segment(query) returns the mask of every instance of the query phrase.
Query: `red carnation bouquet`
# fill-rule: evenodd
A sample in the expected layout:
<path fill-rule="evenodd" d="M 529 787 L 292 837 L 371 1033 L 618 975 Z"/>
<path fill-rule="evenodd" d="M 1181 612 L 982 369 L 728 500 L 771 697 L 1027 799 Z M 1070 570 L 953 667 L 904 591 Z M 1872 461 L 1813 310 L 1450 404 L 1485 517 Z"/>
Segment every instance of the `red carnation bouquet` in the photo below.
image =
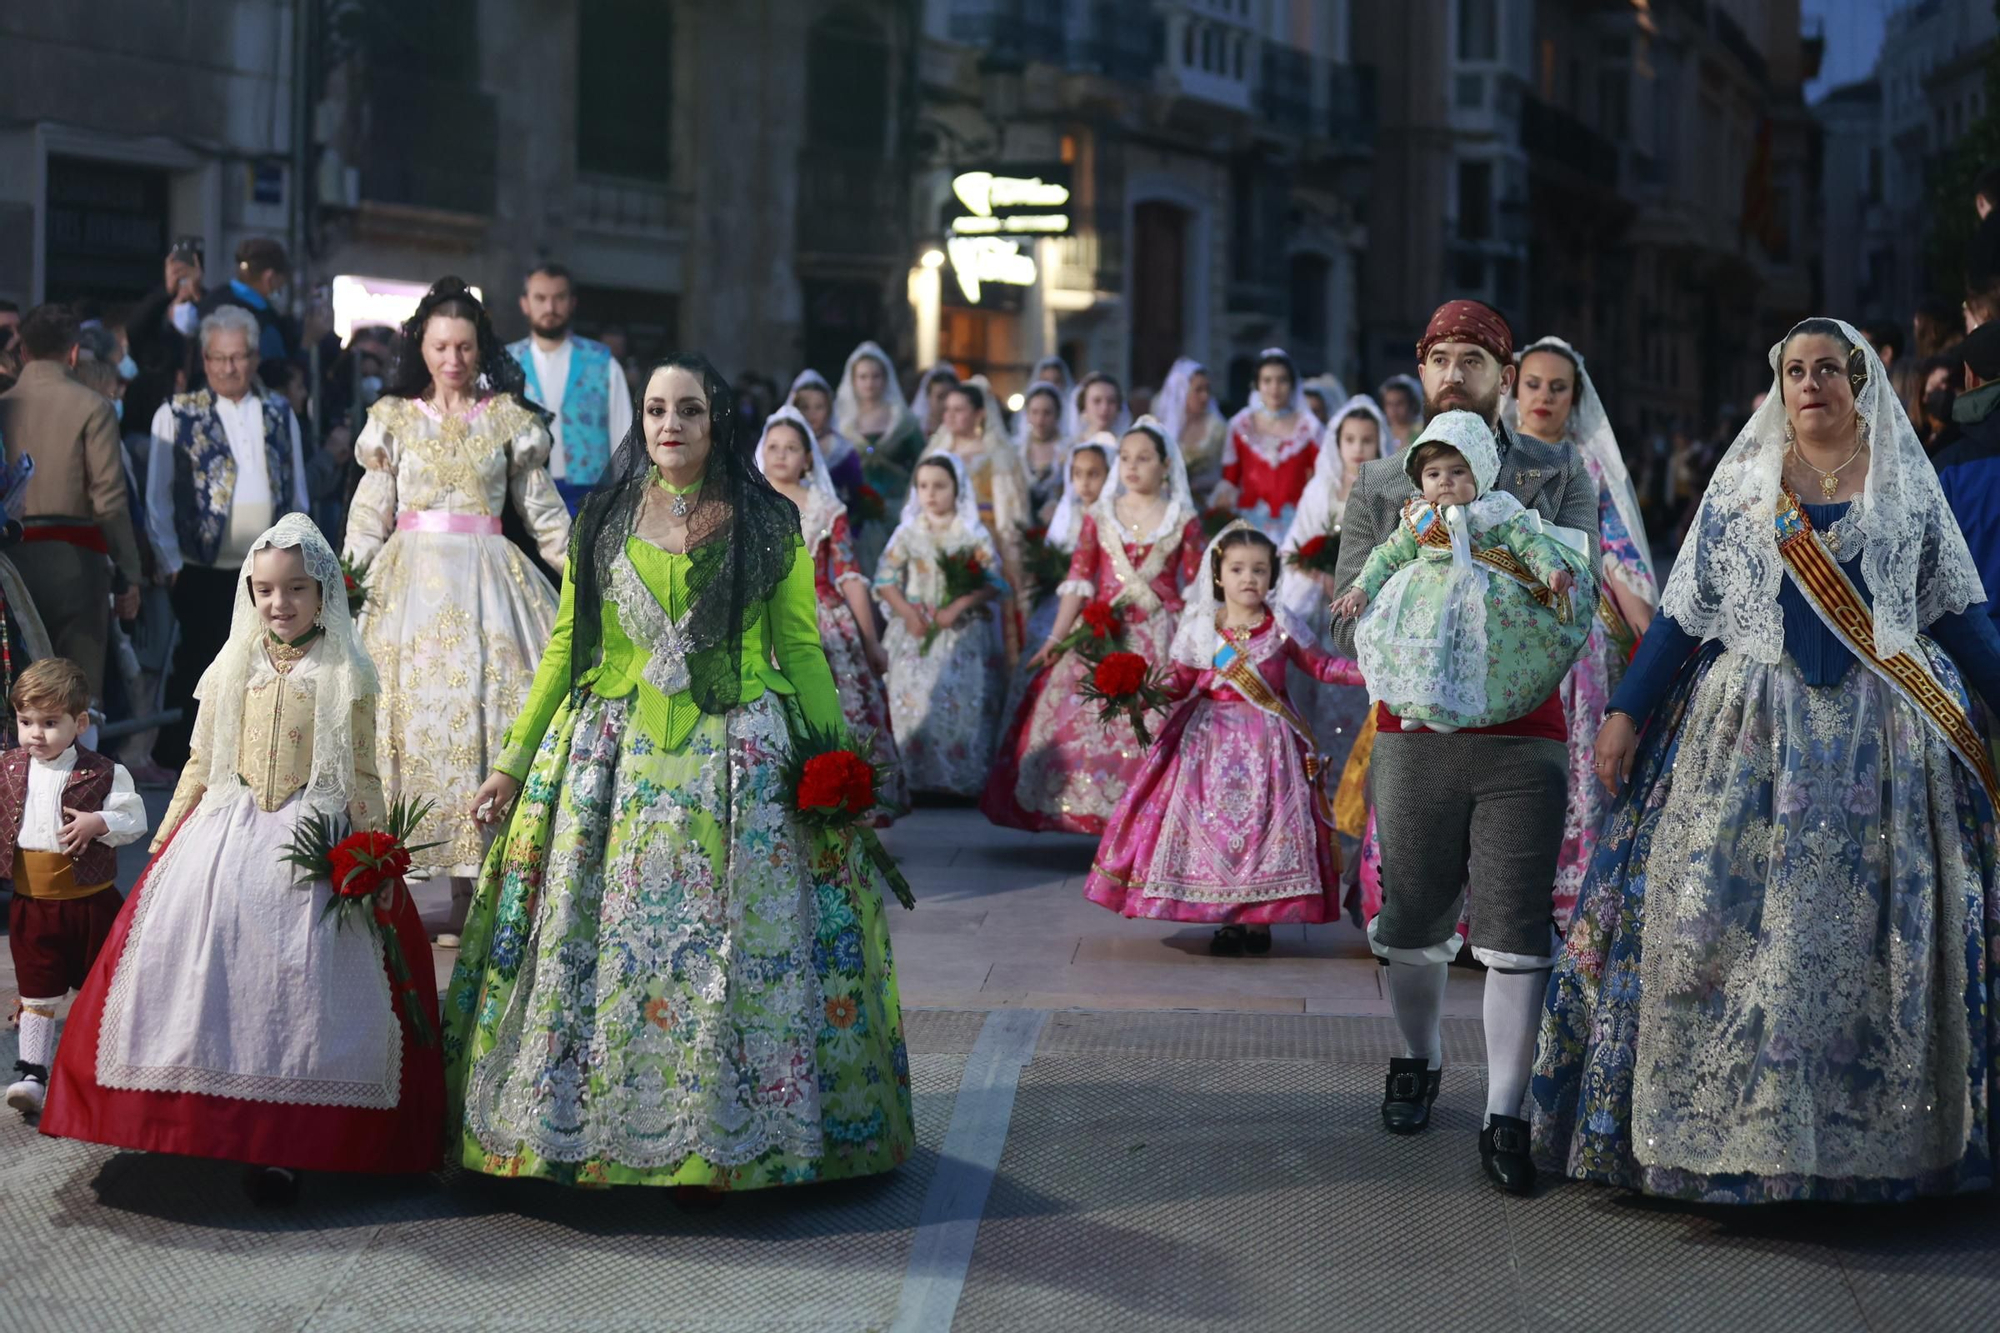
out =
<path fill-rule="evenodd" d="M 1140 743 L 1149 746 L 1154 742 L 1144 723 L 1144 712 L 1163 708 L 1172 700 L 1158 671 L 1150 668 L 1144 657 L 1134 652 L 1120 651 L 1105 655 L 1079 685 L 1081 697 L 1100 705 L 1099 720 L 1107 724 L 1122 713 L 1132 725 Z"/>
<path fill-rule="evenodd" d="M 341 556 L 340 564 L 350 617 L 358 617 L 367 602 L 367 575 L 368 561 L 351 561 L 347 556 Z"/>
<path fill-rule="evenodd" d="M 1072 629 L 1056 645 L 1056 653 L 1077 652 L 1089 661 L 1096 662 L 1123 649 L 1126 639 L 1126 625 L 1118 611 L 1107 604 L 1093 601 L 1085 605 Z"/>
<path fill-rule="evenodd" d="M 856 486 L 853 493 L 851 507 L 857 520 L 865 522 L 882 522 L 886 514 L 885 502 L 879 491 L 864 483 Z"/>
<path fill-rule="evenodd" d="M 1307 573 L 1323 573 L 1332 576 L 1336 570 L 1341 544 L 1341 529 L 1337 523 L 1325 534 L 1312 537 L 1306 541 L 1295 551 L 1287 555 L 1286 562 L 1293 567 Z"/>
<path fill-rule="evenodd" d="M 972 595 L 989 586 L 988 574 L 977 548 L 968 548 L 958 551 L 941 551 L 938 556 L 943 588 L 938 605 L 930 610 L 930 616 L 960 598 Z M 943 629 L 931 619 L 920 645 L 920 655 L 926 655 Z M 967 619 L 985 615 L 985 607 L 973 607 L 966 613 Z"/>
<path fill-rule="evenodd" d="M 412 863 L 412 854 L 440 843 L 411 844 L 416 829 L 434 808 L 434 802 L 414 803 L 401 799 L 391 808 L 384 831 L 350 832 L 336 840 L 335 833 L 347 820 L 323 814 L 301 818 L 281 860 L 304 871 L 309 880 L 326 879 L 333 890 L 322 916 L 334 915 L 337 930 L 357 919 L 379 931 L 401 1004 L 418 1046 L 435 1046 L 437 1037 L 424 1013 L 389 910 L 407 890 L 404 880 Z"/>
<path fill-rule="evenodd" d="M 907 909 L 915 906 L 909 883 L 867 823 L 877 804 L 877 792 L 888 776 L 885 770 L 862 756 L 873 749 L 872 740 L 856 750 L 837 736 L 808 726 L 794 737 L 790 755 L 781 771 L 782 789 L 791 793 L 791 805 L 796 816 L 807 825 L 831 832 L 851 830 L 885 878 L 900 904 Z"/>

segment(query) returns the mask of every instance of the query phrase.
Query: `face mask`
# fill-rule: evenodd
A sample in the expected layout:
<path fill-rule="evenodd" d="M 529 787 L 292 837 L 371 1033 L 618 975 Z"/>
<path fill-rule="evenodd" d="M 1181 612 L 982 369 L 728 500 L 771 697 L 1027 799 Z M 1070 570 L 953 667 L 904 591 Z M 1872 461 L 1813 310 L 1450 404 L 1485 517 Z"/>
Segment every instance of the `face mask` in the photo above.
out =
<path fill-rule="evenodd" d="M 122 398 L 112 400 L 115 418 L 122 422 L 124 415 L 124 410 L 125 404 Z"/>
<path fill-rule="evenodd" d="M 360 392 L 363 406 L 370 406 L 381 397 L 384 385 L 383 379 L 378 376 L 364 376 L 360 382 Z"/>
<path fill-rule="evenodd" d="M 183 302 L 172 307 L 170 314 L 171 321 L 176 330 L 184 336 L 190 338 L 194 337 L 198 329 L 200 316 L 194 302 Z"/>
<path fill-rule="evenodd" d="M 128 353 L 122 357 L 117 366 L 118 372 L 122 380 L 129 381 L 136 379 L 139 371 L 135 361 Z"/>
<path fill-rule="evenodd" d="M 1950 421 L 1955 395 L 1950 389 L 1939 389 L 1926 394 L 1923 404 L 1925 414 L 1935 421 Z"/>

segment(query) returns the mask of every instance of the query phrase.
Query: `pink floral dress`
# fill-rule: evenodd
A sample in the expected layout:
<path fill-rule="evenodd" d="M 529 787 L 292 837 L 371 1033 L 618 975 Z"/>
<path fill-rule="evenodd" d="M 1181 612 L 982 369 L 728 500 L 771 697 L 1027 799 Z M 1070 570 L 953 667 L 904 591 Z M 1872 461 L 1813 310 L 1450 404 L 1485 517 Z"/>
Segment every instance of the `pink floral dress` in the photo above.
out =
<path fill-rule="evenodd" d="M 869 586 L 856 561 L 846 513 L 808 491 L 808 503 L 801 511 L 802 530 L 814 561 L 818 622 L 824 651 L 838 691 L 843 717 L 853 743 L 872 747 L 867 758 L 890 773 L 879 789 L 874 822 L 881 826 L 911 809 L 907 786 L 892 729 L 885 687 L 867 662 L 862 635 L 839 585 L 850 580 Z"/>
<path fill-rule="evenodd" d="M 1029 830 L 1102 834 L 1113 807 L 1147 758 L 1128 722 L 1099 722 L 1098 706 L 1080 697 L 1079 687 L 1092 666 L 1077 653 L 1066 653 L 1031 678 L 1010 717 L 980 807 L 995 824 Z M 1195 576 L 1207 541 L 1198 518 L 1173 505 L 1154 534 L 1133 534 L 1124 529 L 1107 502 L 1101 502 L 1084 518 L 1062 593 L 1078 593 L 1116 612 L 1125 624 L 1125 648 L 1143 656 L 1151 666 L 1164 666 L 1186 587 Z"/>
<path fill-rule="evenodd" d="M 1340 861 L 1330 814 L 1307 772 L 1309 734 L 1285 692 L 1288 665 L 1324 684 L 1357 685 L 1362 681 L 1354 662 L 1327 654 L 1303 631 L 1270 617 L 1244 637 L 1227 639 L 1209 670 L 1176 663 L 1170 686 L 1183 701 L 1172 714 L 1111 816 L 1085 887 L 1086 899 L 1127 916 L 1215 924 L 1316 923 L 1337 917 Z M 1222 672 L 1237 653 L 1263 682 L 1277 710 L 1251 701 Z"/>

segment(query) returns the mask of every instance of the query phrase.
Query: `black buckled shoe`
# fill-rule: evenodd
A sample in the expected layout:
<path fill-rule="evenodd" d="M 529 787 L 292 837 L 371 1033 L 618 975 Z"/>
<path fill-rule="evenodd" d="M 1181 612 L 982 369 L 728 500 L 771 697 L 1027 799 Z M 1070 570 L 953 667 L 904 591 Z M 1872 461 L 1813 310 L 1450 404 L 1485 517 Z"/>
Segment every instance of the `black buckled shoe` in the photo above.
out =
<path fill-rule="evenodd" d="M 1392 1058 L 1382 1105 L 1382 1119 L 1385 1128 L 1391 1133 L 1410 1134 L 1420 1132 L 1428 1126 L 1432 1105 L 1439 1094 L 1441 1070 L 1428 1069 L 1426 1058 Z"/>
<path fill-rule="evenodd" d="M 1530 1125 L 1517 1117 L 1493 1115 L 1479 1137 L 1481 1160 L 1488 1178 L 1503 1191 L 1519 1195 L 1532 1195 L 1536 1182 L 1536 1169 L 1529 1152 Z"/>

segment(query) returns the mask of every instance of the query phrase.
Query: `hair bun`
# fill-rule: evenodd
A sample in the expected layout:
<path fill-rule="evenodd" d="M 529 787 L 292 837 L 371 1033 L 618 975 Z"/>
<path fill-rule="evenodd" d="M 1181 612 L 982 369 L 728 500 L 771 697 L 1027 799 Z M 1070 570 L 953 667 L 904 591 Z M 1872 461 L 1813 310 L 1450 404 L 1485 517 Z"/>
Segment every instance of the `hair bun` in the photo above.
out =
<path fill-rule="evenodd" d="M 447 275 L 438 279 L 430 288 L 427 297 L 433 300 L 454 296 L 471 297 L 471 292 L 464 280 L 455 275 Z"/>

